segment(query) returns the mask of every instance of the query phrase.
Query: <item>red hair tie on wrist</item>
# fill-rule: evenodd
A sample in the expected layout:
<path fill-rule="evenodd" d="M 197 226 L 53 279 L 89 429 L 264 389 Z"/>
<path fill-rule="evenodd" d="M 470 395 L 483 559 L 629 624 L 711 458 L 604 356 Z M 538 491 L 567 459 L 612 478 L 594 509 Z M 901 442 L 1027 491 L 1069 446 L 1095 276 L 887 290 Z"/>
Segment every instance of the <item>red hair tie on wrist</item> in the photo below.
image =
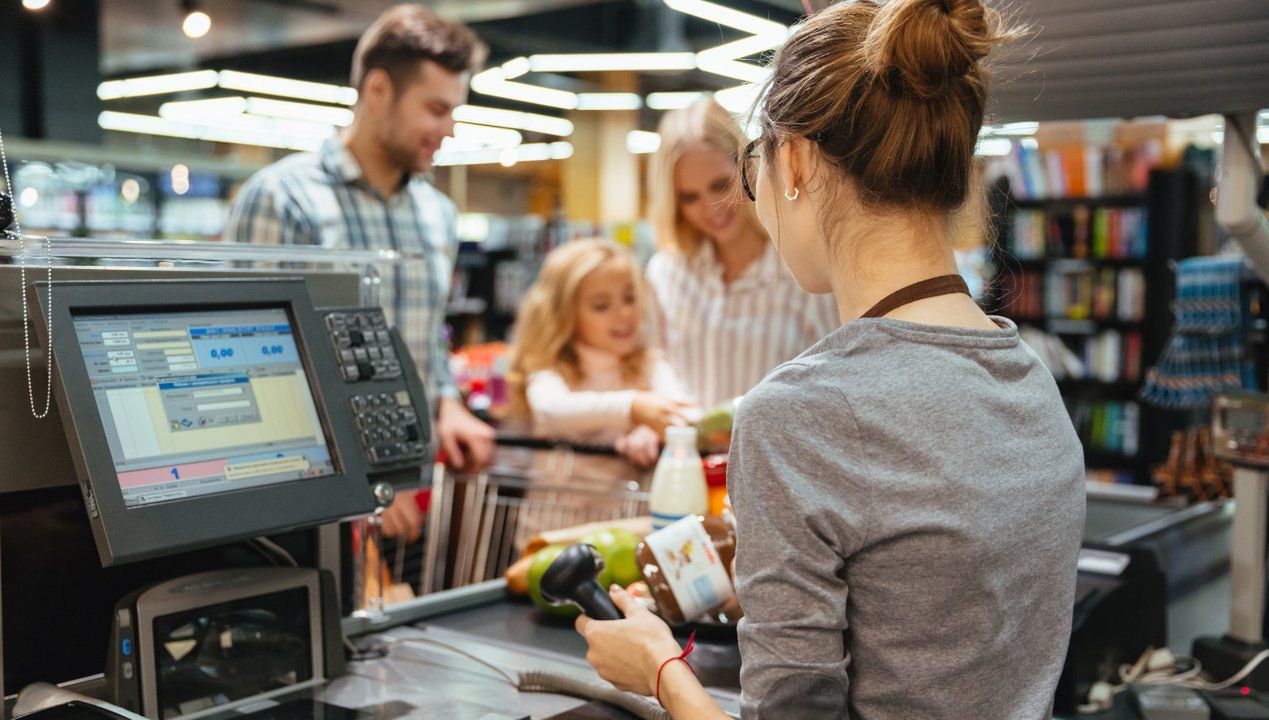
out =
<path fill-rule="evenodd" d="M 661 664 L 657 674 L 655 694 L 658 704 L 664 706 L 660 698 L 660 688 L 662 672 L 671 663 L 677 661 L 682 661 L 694 675 L 695 671 L 686 660 L 687 656 L 694 650 L 694 644 L 695 630 L 690 634 L 688 643 L 681 654 L 670 658 L 666 660 Z"/>

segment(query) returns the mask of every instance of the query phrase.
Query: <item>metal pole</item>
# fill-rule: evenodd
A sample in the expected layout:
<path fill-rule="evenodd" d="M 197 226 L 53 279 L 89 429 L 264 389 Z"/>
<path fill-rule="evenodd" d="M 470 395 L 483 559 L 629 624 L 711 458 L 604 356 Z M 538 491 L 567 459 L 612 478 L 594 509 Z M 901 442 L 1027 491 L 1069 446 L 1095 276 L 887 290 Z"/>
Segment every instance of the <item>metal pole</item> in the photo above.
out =
<path fill-rule="evenodd" d="M 1231 577 L 1230 636 L 1247 644 L 1262 643 L 1266 586 L 1266 514 L 1269 509 L 1269 471 L 1237 467 L 1234 476 L 1235 509 L 1231 553 Z"/>

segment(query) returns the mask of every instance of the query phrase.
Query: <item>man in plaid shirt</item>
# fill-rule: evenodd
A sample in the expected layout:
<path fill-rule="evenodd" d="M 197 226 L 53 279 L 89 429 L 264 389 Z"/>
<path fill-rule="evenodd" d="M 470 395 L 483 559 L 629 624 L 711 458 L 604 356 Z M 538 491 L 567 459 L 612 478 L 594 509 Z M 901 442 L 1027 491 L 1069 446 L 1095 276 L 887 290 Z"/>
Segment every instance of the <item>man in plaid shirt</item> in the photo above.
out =
<path fill-rule="evenodd" d="M 466 101 L 469 77 L 484 60 L 487 49 L 467 27 L 444 20 L 420 5 L 400 5 L 386 11 L 362 36 L 354 52 L 351 80 L 358 93 L 353 123 L 340 134 L 327 139 L 318 152 L 293 154 L 252 176 L 235 200 L 225 231 L 225 240 L 258 243 L 305 244 L 341 249 L 394 250 L 423 255 L 424 260 L 387 271 L 380 286 L 381 302 L 391 321 L 401 329 L 437 408 L 436 435 L 450 465 L 471 472 L 488 464 L 493 451 L 493 430 L 468 413 L 457 393 L 448 365 L 448 349 L 441 332 L 457 248 L 455 204 L 427 181 L 435 153 L 454 128 L 453 110 Z M 417 539 L 423 520 L 413 497 L 402 496 L 385 515 L 386 533 Z"/>

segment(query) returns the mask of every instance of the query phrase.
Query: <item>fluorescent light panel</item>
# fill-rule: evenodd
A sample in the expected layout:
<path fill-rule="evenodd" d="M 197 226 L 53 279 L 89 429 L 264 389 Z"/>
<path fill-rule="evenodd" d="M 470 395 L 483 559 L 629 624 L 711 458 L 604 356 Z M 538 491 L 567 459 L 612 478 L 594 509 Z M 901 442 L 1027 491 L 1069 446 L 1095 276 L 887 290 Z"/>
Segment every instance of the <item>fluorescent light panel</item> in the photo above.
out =
<path fill-rule="evenodd" d="M 239 96 L 182 101 L 172 101 L 164 103 L 160 106 L 158 113 L 160 117 L 171 119 L 189 120 L 197 122 L 213 117 L 239 115 L 246 111 L 248 104 L 247 98 Z"/>
<path fill-rule="evenodd" d="M 654 153 L 659 149 L 661 142 L 661 137 L 658 133 L 636 130 L 628 133 L 626 141 L 626 146 L 628 151 L 633 154 L 643 154 Z"/>
<path fill-rule="evenodd" d="M 674 10 L 742 31 L 757 35 L 776 32 L 787 33 L 787 28 L 781 24 L 747 13 L 704 0 L 664 0 L 666 5 Z"/>
<path fill-rule="evenodd" d="M 159 116 L 164 119 L 188 122 L 203 125 L 263 132 L 277 132 L 310 137 L 325 138 L 334 132 L 334 125 L 325 123 L 241 114 L 249 102 L 243 98 L 218 98 L 206 100 L 164 103 L 160 108 Z"/>
<path fill-rule="evenodd" d="M 106 81 L 98 85 L 98 97 L 103 100 L 110 100 L 159 94 L 172 93 L 212 88 L 216 86 L 218 77 L 216 71 L 210 70 L 197 71 Z"/>
<path fill-rule="evenodd" d="M 500 67 L 502 78 L 506 80 L 513 80 L 529 73 L 532 69 L 532 65 L 530 61 L 527 57 L 517 57 L 503 63 Z"/>
<path fill-rule="evenodd" d="M 455 109 L 454 114 L 455 121 L 503 127 L 564 137 L 572 134 L 574 130 L 573 123 L 566 119 L 525 112 L 499 109 L 480 106 L 464 105 Z"/>
<path fill-rule="evenodd" d="M 453 139 L 462 143 L 482 146 L 503 148 L 514 147 L 521 144 L 522 138 L 521 134 L 515 130 L 462 123 L 456 123 Z"/>
<path fill-rule="evenodd" d="M 757 100 L 760 85 L 751 83 L 731 87 L 715 92 L 714 97 L 717 102 L 730 112 L 738 114 L 748 112 Z"/>
<path fill-rule="evenodd" d="M 536 104 L 566 109 L 577 109 L 578 99 L 575 93 L 509 81 L 503 66 L 487 69 L 471 78 L 471 87 L 475 92 L 532 104 Z M 526 66 L 528 61 L 524 58 Z"/>
<path fill-rule="evenodd" d="M 1013 141 L 1008 138 L 985 138 L 979 140 L 974 154 L 981 156 L 1003 156 L 1007 155 L 1011 152 L 1013 145 Z"/>
<path fill-rule="evenodd" d="M 350 109 L 263 98 L 252 97 L 246 100 L 245 112 L 255 115 L 312 122 L 341 127 L 349 126 L 353 119 L 353 113 Z"/>
<path fill-rule="evenodd" d="M 336 85 L 296 80 L 266 75 L 229 70 L 219 72 L 218 83 L 221 88 L 246 92 L 251 92 L 352 106 L 356 102 L 357 94 L 355 89 Z"/>
<path fill-rule="evenodd" d="M 512 157 L 510 153 L 514 151 L 514 162 L 522 162 L 565 159 L 573 154 L 572 144 L 565 142 L 524 144 L 513 148 L 498 149 L 494 148 L 460 152 L 438 152 L 433 164 L 440 166 L 488 164 L 502 163 Z"/>
<path fill-rule="evenodd" d="M 98 122 L 100 127 L 107 130 L 202 140 L 301 150 L 315 150 L 323 142 L 320 137 L 290 135 L 284 132 L 263 131 L 239 127 L 228 127 L 128 113 L 105 111 L 99 114 Z"/>
<path fill-rule="evenodd" d="M 578 93 L 576 110 L 636 110 L 641 108 L 644 103 L 640 95 L 632 93 Z"/>
<path fill-rule="evenodd" d="M 658 52 L 654 53 L 611 53 L 547 54 L 533 55 L 528 58 L 531 72 L 569 72 L 691 70 L 696 67 L 695 54 L 690 52 Z"/>
<path fill-rule="evenodd" d="M 707 94 L 701 91 L 693 91 L 689 92 L 669 92 L 651 93 L 645 99 L 647 107 L 656 110 L 672 110 L 686 107 Z"/>

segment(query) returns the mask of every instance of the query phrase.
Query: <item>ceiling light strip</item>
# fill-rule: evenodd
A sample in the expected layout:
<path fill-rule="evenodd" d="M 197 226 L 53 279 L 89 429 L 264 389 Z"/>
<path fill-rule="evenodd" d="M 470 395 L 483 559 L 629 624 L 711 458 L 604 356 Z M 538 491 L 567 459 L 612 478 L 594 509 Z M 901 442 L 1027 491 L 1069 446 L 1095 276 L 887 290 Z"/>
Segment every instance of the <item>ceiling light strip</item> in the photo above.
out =
<path fill-rule="evenodd" d="M 218 77 L 215 70 L 196 71 L 107 81 L 100 83 L 97 91 L 99 99 L 108 100 L 180 92 L 212 88 L 216 86 Z"/>
<path fill-rule="evenodd" d="M 109 111 L 103 111 L 98 118 L 99 127 L 107 130 L 191 139 L 297 150 L 316 150 L 320 145 L 323 138 L 237 127 L 231 127 L 169 119 L 160 117 Z"/>
<path fill-rule="evenodd" d="M 532 72 L 666 71 L 695 69 L 696 61 L 695 54 L 690 52 L 656 52 L 654 53 L 590 53 L 568 54 L 544 54 L 528 56 L 529 65 Z"/>
<path fill-rule="evenodd" d="M 662 92 L 649 94 L 645 99 L 647 107 L 654 110 L 670 110 L 684 108 L 701 98 L 706 96 L 707 92 L 699 91 L 691 91 L 687 92 Z"/>
<path fill-rule="evenodd" d="M 576 110 L 639 110 L 643 105 L 643 100 L 640 95 L 633 93 L 578 93 Z"/>
<path fill-rule="evenodd" d="M 778 32 L 787 33 L 787 28 L 782 24 L 744 12 L 704 0 L 664 0 L 665 4 L 673 10 L 756 35 Z"/>
<path fill-rule="evenodd" d="M 314 101 L 352 106 L 356 102 L 357 94 L 356 89 L 336 85 L 296 80 L 267 75 L 228 70 L 224 70 L 219 72 L 218 81 L 219 86 L 224 89 L 295 98 Z"/>
<path fill-rule="evenodd" d="M 440 151 L 436 154 L 435 165 L 441 166 L 488 164 L 514 164 L 518 162 L 524 162 L 565 159 L 572 156 L 573 148 L 569 142 L 557 142 L 553 143 L 536 143 L 520 145 L 516 147 L 500 149 L 494 148 L 480 150 L 453 152 Z"/>
<path fill-rule="evenodd" d="M 563 137 L 571 135 L 575 129 L 573 123 L 567 119 L 525 112 L 469 105 L 463 105 L 454 110 L 455 121 L 502 127 Z"/>
<path fill-rule="evenodd" d="M 477 74 L 471 78 L 471 89 L 479 93 L 532 104 L 536 104 L 565 109 L 577 109 L 578 99 L 575 93 L 510 81 L 505 66 L 494 67 Z M 528 60 L 522 58 L 527 66 Z"/>
<path fill-rule="evenodd" d="M 636 154 L 647 154 L 656 152 L 659 148 L 661 144 L 661 136 L 655 132 L 651 132 L 635 130 L 628 133 L 626 140 L 626 146 L 629 153 Z"/>

